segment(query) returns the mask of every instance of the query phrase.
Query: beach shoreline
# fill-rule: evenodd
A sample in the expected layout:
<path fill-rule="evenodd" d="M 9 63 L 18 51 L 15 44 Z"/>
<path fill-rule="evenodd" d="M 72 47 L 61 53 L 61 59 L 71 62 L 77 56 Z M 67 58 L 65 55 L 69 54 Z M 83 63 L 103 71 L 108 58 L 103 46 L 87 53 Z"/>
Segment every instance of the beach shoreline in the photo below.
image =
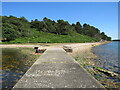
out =
<path fill-rule="evenodd" d="M 72 53 L 68 52 L 67 53 L 73 57 L 81 66 L 87 70 L 87 72 L 88 72 L 96 79 L 94 75 L 95 74 L 99 72 L 95 72 L 91 67 L 95 66 L 95 64 L 94 59 L 98 57 L 92 52 L 92 48 L 99 45 L 110 43 L 111 42 L 96 42 L 94 43 L 62 43 L 46 44 L 41 43 L 43 44 L 36 44 L 38 45 L 34 44 L 35 45 L 28 44 L 30 45 L 26 44 L 27 45 L 21 44 L 8 44 L 0 45 L 0 48 L 24 48 L 22 47 L 27 48 L 33 48 L 34 51 L 34 47 L 38 46 L 38 47 L 47 49 L 48 48 L 63 48 L 63 46 L 66 46 L 71 48 L 72 49 Z M 99 81 L 98 78 L 97 80 Z M 100 83 L 102 84 L 101 81 Z M 107 85 L 106 87 L 108 88 Z"/>
<path fill-rule="evenodd" d="M 86 43 L 33 43 L 19 44 L 0 44 L 0 48 L 9 48 L 22 47 L 32 48 L 37 46 L 43 48 L 47 48 L 45 49 L 50 48 L 57 48 L 55 47 L 60 48 L 61 48 L 65 45 L 70 46 L 74 49 L 76 48 L 74 47 L 85 46 L 94 46 L 103 44 L 110 43 L 110 41 L 105 41 L 107 42 L 100 42 Z"/>

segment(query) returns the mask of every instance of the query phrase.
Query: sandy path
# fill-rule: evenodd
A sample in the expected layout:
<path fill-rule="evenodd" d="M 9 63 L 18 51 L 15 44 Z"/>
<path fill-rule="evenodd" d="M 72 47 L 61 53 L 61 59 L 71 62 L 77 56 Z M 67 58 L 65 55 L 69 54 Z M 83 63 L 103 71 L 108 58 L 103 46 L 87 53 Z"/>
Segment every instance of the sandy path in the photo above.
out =
<path fill-rule="evenodd" d="M 47 48 L 55 48 L 53 47 L 57 48 L 55 47 L 59 48 L 63 48 L 61 47 L 66 46 L 73 48 L 76 48 L 82 46 L 94 46 L 102 44 L 108 43 L 110 42 L 96 42 L 94 43 L 58 43 L 44 44 L 2 44 L 1 43 L 0 48 L 9 48 L 22 47 L 28 47 L 32 48 L 36 47 Z"/>

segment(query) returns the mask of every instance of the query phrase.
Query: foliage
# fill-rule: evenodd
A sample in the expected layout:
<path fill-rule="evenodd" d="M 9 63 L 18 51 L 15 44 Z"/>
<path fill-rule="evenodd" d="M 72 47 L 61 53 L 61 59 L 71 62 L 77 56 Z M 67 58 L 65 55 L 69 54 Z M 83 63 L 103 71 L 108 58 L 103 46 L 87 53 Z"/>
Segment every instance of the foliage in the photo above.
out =
<path fill-rule="evenodd" d="M 77 34 L 75 36 L 67 35 L 58 35 L 50 33 L 36 31 L 34 32 L 35 34 L 31 37 L 25 37 L 19 38 L 13 41 L 8 42 L 11 43 L 29 43 L 27 42 L 32 43 L 56 43 L 54 42 L 59 43 L 72 43 L 75 42 L 73 43 L 81 42 L 82 43 L 87 42 L 91 42 L 100 41 L 98 39 L 92 38 L 88 36 Z"/>
<path fill-rule="evenodd" d="M 41 42 L 45 43 L 46 42 L 53 43 L 57 42 L 56 43 L 76 42 L 92 42 L 102 40 L 111 40 L 111 37 L 108 37 L 103 31 L 101 34 L 99 29 L 94 27 L 95 26 L 90 26 L 89 24 L 85 24 L 82 26 L 79 21 L 75 24 L 70 25 L 68 21 L 61 20 L 57 20 L 57 22 L 54 21 L 45 17 L 42 21 L 40 21 L 37 19 L 33 20 L 30 22 L 24 17 L 16 18 L 18 17 L 12 16 L 8 16 L 10 17 L 4 16 L 2 16 L 2 33 L 3 37 L 2 41 L 4 42 L 15 43 L 28 43 L 32 42 L 37 43 Z"/>

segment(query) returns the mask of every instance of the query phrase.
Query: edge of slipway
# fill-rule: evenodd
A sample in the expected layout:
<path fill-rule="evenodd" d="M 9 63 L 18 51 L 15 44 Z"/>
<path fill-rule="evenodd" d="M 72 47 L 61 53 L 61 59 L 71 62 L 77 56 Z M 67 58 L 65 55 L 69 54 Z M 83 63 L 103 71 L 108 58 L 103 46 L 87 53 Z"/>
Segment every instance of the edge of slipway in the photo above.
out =
<path fill-rule="evenodd" d="M 82 67 L 81 67 L 79 63 L 73 59 L 73 57 L 68 54 L 67 53 L 64 49 L 60 48 L 48 48 L 39 58 L 28 70 L 23 76 L 15 85 L 12 90 L 20 88 L 22 89 L 27 88 L 102 88 L 102 90 L 106 88 L 101 84 L 89 73 Z"/>

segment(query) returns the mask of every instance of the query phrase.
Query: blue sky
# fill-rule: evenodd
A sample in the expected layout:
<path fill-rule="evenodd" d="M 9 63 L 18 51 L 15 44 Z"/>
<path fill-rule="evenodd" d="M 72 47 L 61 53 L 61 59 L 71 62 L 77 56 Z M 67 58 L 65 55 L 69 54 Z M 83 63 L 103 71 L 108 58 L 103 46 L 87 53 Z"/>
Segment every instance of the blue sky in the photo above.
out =
<path fill-rule="evenodd" d="M 118 37 L 118 3 L 116 2 L 70 2 L 72 3 L 66 2 L 46 2 L 3 2 L 2 5 L 2 15 L 8 16 L 11 15 L 18 17 L 24 16 L 25 17 L 30 21 L 31 20 L 37 19 L 41 20 L 45 17 L 47 17 L 51 19 L 57 21 L 55 20 L 62 19 L 68 21 L 71 23 L 76 23 L 78 20 L 82 25 L 85 23 L 89 24 L 96 27 L 100 29 L 101 32 L 105 32 L 107 35 L 112 37 L 112 39 L 117 39 Z"/>
<path fill-rule="evenodd" d="M 119 0 L 0 0 L 3 2 L 119 2 Z"/>

